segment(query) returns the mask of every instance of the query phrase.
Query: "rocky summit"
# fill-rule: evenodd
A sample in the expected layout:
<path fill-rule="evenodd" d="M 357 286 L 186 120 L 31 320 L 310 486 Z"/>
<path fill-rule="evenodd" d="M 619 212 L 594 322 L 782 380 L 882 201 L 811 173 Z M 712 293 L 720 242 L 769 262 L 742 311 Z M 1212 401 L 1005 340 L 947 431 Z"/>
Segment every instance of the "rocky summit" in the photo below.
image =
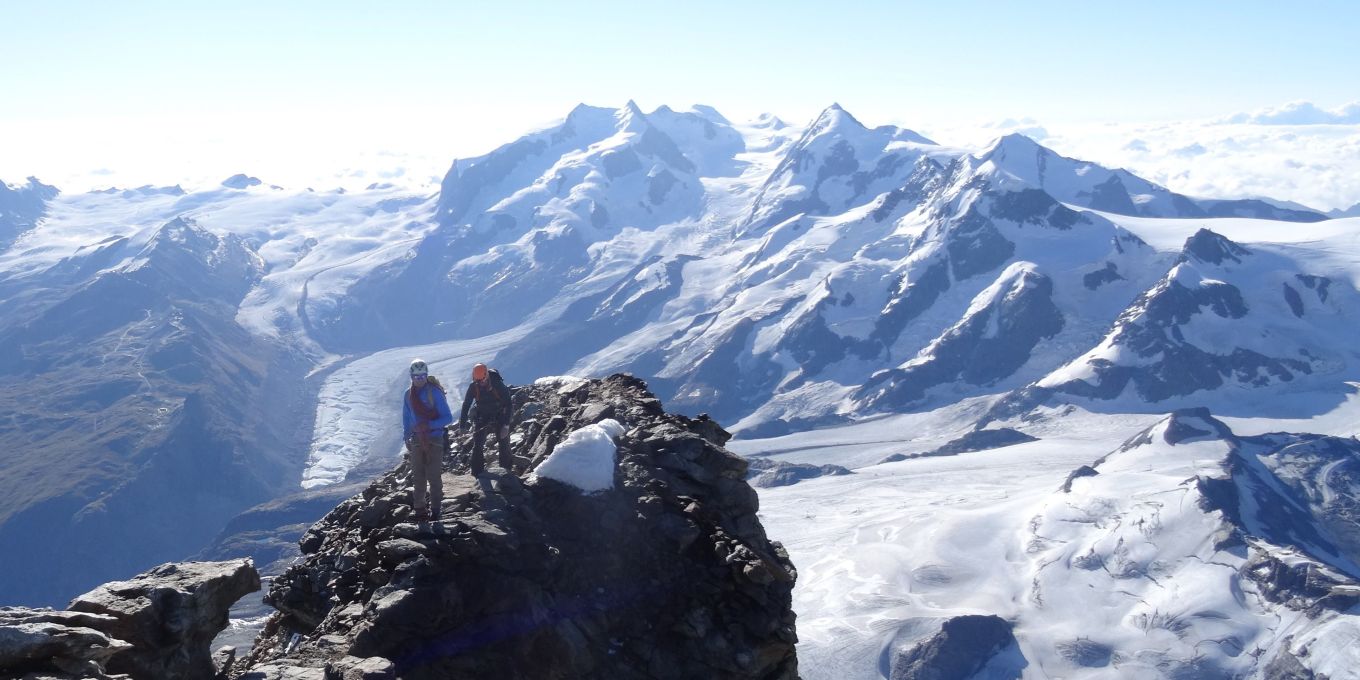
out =
<path fill-rule="evenodd" d="M 445 472 L 443 504 L 435 521 L 414 522 L 407 464 L 403 463 L 333 510 L 302 536 L 302 557 L 272 583 L 265 600 L 276 608 L 251 654 L 230 671 L 233 677 L 260 680 L 282 678 L 740 678 L 791 679 L 797 677 L 795 617 L 790 605 L 796 572 L 782 545 L 769 540 L 757 517 L 758 497 L 746 481 L 747 462 L 722 448 L 730 435 L 712 420 L 667 414 L 642 381 L 619 373 L 603 380 L 551 379 L 514 389 L 513 450 L 524 477 L 493 467 L 480 478 Z M 565 467 L 551 457 L 573 433 L 609 419 L 617 422 L 612 486 L 589 491 L 545 470 Z"/>

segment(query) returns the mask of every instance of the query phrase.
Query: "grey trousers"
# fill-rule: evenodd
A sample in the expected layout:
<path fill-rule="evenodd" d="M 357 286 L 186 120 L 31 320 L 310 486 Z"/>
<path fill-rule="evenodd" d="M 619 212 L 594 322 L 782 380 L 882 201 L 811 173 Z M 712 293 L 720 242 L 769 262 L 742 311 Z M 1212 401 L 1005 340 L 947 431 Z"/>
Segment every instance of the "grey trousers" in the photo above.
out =
<path fill-rule="evenodd" d="M 412 471 L 413 489 L 412 506 L 418 512 L 426 508 L 426 490 L 428 485 L 429 502 L 432 512 L 436 514 L 440 511 L 442 499 L 442 470 L 443 438 L 436 435 L 424 440 L 416 438 L 406 443 Z"/>

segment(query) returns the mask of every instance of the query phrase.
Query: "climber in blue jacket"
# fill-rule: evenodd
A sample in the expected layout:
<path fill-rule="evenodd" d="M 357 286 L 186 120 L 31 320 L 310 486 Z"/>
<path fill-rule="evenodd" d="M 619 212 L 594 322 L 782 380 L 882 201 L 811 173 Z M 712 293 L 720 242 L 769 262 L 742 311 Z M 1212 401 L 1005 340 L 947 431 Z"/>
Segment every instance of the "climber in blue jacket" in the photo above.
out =
<path fill-rule="evenodd" d="M 413 488 L 412 505 L 417 522 L 438 518 L 442 500 L 442 466 L 445 447 L 445 427 L 454 422 L 444 389 L 437 379 L 429 375 L 428 365 L 423 360 L 415 359 L 409 367 L 411 386 L 403 395 L 403 411 L 404 438 L 412 470 Z M 426 503 L 427 486 L 429 499 Z"/>

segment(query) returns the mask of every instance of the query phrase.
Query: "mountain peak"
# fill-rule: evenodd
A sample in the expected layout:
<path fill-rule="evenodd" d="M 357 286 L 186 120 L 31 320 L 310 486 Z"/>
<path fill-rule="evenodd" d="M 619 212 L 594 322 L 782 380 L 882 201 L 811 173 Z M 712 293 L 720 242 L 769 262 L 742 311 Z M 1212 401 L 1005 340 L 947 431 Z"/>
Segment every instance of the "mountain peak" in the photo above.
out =
<path fill-rule="evenodd" d="M 810 131 L 817 133 L 851 126 L 861 130 L 867 128 L 837 103 L 833 103 L 821 112 L 810 127 Z"/>
<path fill-rule="evenodd" d="M 752 124 L 757 127 L 766 128 L 777 130 L 787 128 L 789 124 L 775 115 L 767 112 L 761 114 L 754 120 Z"/>
<path fill-rule="evenodd" d="M 611 111 L 610 109 L 589 105 L 585 103 L 578 103 L 568 114 L 567 119 L 571 119 L 593 114 L 597 114 L 606 111 Z"/>
<path fill-rule="evenodd" d="M 1166 443 L 1174 446 L 1179 444 L 1210 439 L 1233 439 L 1234 435 L 1227 425 L 1213 416 L 1207 407 L 1194 407 L 1175 410 L 1162 419 L 1128 440 L 1120 447 L 1119 452 L 1129 451 L 1149 444 Z"/>
<path fill-rule="evenodd" d="M 700 104 L 695 104 L 691 106 L 691 110 L 700 116 L 713 122 L 723 125 L 730 125 L 731 121 L 711 106 Z"/>
<path fill-rule="evenodd" d="M 649 120 L 634 101 L 630 99 L 625 105 L 616 112 L 615 116 L 619 131 L 632 131 L 636 132 L 644 130 L 651 125 Z"/>
<path fill-rule="evenodd" d="M 997 139 L 982 156 L 984 160 L 990 159 L 1005 160 L 1008 156 L 1045 154 L 1051 152 L 1046 148 L 1033 139 L 1019 132 L 1012 132 Z"/>
<path fill-rule="evenodd" d="M 1218 265 L 1229 259 L 1240 264 L 1242 256 L 1251 255 L 1250 251 L 1221 235 L 1206 228 L 1202 228 L 1186 240 L 1182 253 L 1182 261 L 1191 258 L 1201 262 Z"/>

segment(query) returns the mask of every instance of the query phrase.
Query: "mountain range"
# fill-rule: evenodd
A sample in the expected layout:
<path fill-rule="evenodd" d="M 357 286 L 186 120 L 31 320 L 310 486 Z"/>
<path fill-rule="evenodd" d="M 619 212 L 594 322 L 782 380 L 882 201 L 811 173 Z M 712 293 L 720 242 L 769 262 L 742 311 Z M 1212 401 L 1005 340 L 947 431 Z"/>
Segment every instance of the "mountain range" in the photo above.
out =
<path fill-rule="evenodd" d="M 910 129 L 866 126 L 835 104 L 801 127 L 770 116 L 735 124 L 711 108 L 642 110 L 631 102 L 619 109 L 578 106 L 561 121 L 475 158 L 455 160 L 434 196 L 380 186 L 354 193 L 284 190 L 243 173 L 205 191 L 159 186 L 66 195 L 35 180 L 0 191 L 0 392 L 9 421 L 0 424 L 0 563 L 0 601 L 49 604 L 101 582 L 205 547 L 238 513 L 296 490 L 355 480 L 398 451 L 397 408 L 407 361 L 421 355 L 457 390 L 472 363 L 486 360 L 517 384 L 556 374 L 600 376 L 623 370 L 643 378 L 670 410 L 709 414 L 749 441 L 915 414 L 930 433 L 1017 423 L 1053 422 L 1062 413 L 1157 415 L 1194 406 L 1237 418 L 1321 419 L 1350 403 L 1360 366 L 1354 345 L 1360 222 L 1261 199 L 1222 200 L 1187 197 L 1121 170 L 1062 156 L 1021 135 L 1009 135 L 978 151 L 943 146 Z M 117 560 L 88 560 L 111 549 Z"/>

